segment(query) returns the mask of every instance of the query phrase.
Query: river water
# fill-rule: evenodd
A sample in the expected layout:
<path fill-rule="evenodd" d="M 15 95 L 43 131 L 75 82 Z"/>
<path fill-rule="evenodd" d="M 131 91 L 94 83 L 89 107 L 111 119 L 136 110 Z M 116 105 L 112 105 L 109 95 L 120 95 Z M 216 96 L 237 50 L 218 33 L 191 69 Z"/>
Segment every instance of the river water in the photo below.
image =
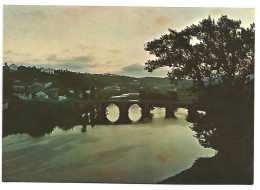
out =
<path fill-rule="evenodd" d="M 175 114 L 177 118 L 173 119 L 164 119 L 165 111 L 163 108 L 156 108 L 152 111 L 153 115 L 153 120 L 123 125 L 98 125 L 94 127 L 88 126 L 85 133 L 81 132 L 82 126 L 75 126 L 73 129 L 64 131 L 56 126 L 51 134 L 40 137 L 34 137 L 24 134 L 9 135 L 3 139 L 3 181 L 10 181 L 64 182 L 97 182 L 120 183 L 155 183 L 167 178 L 175 175 L 191 167 L 195 160 L 201 157 L 211 157 L 216 154 L 215 150 L 202 147 L 194 136 L 194 132 L 188 127 L 192 124 L 184 120 L 187 114 L 187 110 L 179 108 Z M 133 121 L 137 121 L 140 117 L 140 109 L 137 105 L 130 108 L 129 115 Z M 113 105 L 108 107 L 108 119 L 115 121 L 119 115 L 116 106 Z"/>

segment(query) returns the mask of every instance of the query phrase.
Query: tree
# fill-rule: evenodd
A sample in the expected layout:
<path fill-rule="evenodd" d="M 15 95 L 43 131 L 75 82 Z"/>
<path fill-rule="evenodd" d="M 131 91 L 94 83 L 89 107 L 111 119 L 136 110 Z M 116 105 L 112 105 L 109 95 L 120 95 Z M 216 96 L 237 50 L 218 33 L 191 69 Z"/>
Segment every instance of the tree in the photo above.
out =
<path fill-rule="evenodd" d="M 167 66 L 172 68 L 172 72 L 168 72 L 168 76 L 172 82 L 177 82 L 182 79 L 193 79 L 195 90 L 203 91 L 205 92 L 208 87 L 217 83 L 222 86 L 222 89 L 232 89 L 239 86 L 240 88 L 245 86 L 248 81 L 248 77 L 254 75 L 254 43 L 255 23 L 251 24 L 249 28 L 245 28 L 241 27 L 241 21 L 229 19 L 227 16 L 222 16 L 216 21 L 209 16 L 207 19 L 203 19 L 199 24 L 189 26 L 179 32 L 175 30 L 169 29 L 169 34 L 162 35 L 159 39 L 155 39 L 145 45 L 145 50 L 158 57 L 154 60 L 148 60 L 146 63 L 145 69 L 151 72 L 157 68 Z M 197 44 L 192 44 L 191 41 L 197 41 Z M 204 85 L 206 80 L 207 80 L 208 85 Z"/>

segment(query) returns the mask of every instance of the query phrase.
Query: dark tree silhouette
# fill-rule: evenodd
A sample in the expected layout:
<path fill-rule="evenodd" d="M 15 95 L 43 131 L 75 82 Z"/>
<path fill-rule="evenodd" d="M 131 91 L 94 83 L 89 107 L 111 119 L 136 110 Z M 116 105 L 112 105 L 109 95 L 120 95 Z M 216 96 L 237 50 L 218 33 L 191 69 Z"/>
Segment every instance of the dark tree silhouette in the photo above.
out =
<path fill-rule="evenodd" d="M 193 124 L 190 125 L 201 145 L 213 148 L 219 152 L 214 158 L 207 161 L 201 161 L 189 172 L 176 178 L 173 178 L 168 181 L 175 183 L 176 181 L 184 179 L 184 183 L 215 183 L 221 178 L 221 183 L 237 183 L 252 184 L 253 178 L 253 160 L 254 114 L 254 76 L 254 55 L 255 27 L 254 23 L 247 28 L 241 27 L 241 21 L 229 19 L 227 16 L 222 16 L 216 21 L 210 17 L 204 19 L 196 25 L 191 25 L 180 31 L 173 30 L 169 29 L 170 33 L 163 35 L 159 38 L 147 43 L 144 49 L 157 57 L 155 60 L 147 60 L 145 69 L 151 72 L 157 68 L 167 66 L 172 68 L 172 71 L 167 74 L 172 82 L 177 82 L 183 79 L 193 79 L 193 88 L 198 94 L 198 108 L 190 109 L 187 120 Z M 202 107 L 206 114 L 199 114 L 196 110 Z M 215 174 L 210 177 L 209 173 Z M 191 113 L 194 112 L 194 117 Z"/>
<path fill-rule="evenodd" d="M 210 85 L 221 84 L 222 88 L 231 89 L 236 86 L 245 87 L 245 85 L 248 81 L 248 77 L 254 75 L 254 40 L 255 26 L 253 22 L 248 29 L 241 27 L 241 21 L 229 19 L 227 16 L 220 17 L 217 22 L 209 16 L 207 19 L 203 19 L 199 24 L 189 26 L 179 32 L 175 30 L 169 29 L 169 34 L 162 35 L 159 39 L 155 39 L 145 45 L 145 50 L 158 57 L 154 60 L 149 60 L 145 63 L 146 65 L 145 69 L 151 72 L 160 67 L 168 66 L 172 68 L 172 72 L 168 72 L 168 76 L 172 82 L 176 82 L 182 79 L 193 79 L 195 89 L 203 91 Z M 198 42 L 192 44 L 190 40 Z M 207 87 L 205 84 L 205 80 L 207 80 Z"/>

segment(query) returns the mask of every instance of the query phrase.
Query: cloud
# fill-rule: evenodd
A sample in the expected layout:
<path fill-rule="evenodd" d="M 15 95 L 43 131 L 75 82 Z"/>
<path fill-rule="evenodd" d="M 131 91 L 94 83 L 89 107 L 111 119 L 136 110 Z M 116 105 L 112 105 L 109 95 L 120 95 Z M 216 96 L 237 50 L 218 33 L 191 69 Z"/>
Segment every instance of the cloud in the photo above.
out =
<path fill-rule="evenodd" d="M 121 51 L 117 49 L 109 49 L 106 51 L 113 53 L 119 53 Z"/>
<path fill-rule="evenodd" d="M 44 67 L 49 68 L 49 67 L 59 69 L 66 69 L 74 71 L 78 69 L 91 68 L 95 68 L 100 65 L 91 63 L 95 58 L 91 56 L 78 56 L 67 59 L 57 59 L 57 58 L 56 54 L 52 54 L 45 59 L 40 59 L 36 58 L 32 59 L 28 59 L 24 61 L 21 61 L 15 62 L 17 65 L 32 66 Z M 5 61 L 8 62 L 12 62 L 10 59 L 9 61 Z M 52 62 L 51 64 L 49 63 Z"/>
<path fill-rule="evenodd" d="M 47 59 L 47 61 L 55 61 L 56 60 L 56 56 L 57 55 L 54 54 L 50 55 Z"/>
<path fill-rule="evenodd" d="M 69 59 L 64 59 L 60 61 L 64 62 L 79 63 L 84 63 L 89 62 L 95 59 L 93 58 L 95 57 L 89 56 L 76 56 L 78 57 L 73 57 Z"/>
<path fill-rule="evenodd" d="M 12 55 L 13 56 L 20 55 L 16 53 L 11 50 L 7 50 L 7 51 L 2 52 L 7 55 Z"/>
<path fill-rule="evenodd" d="M 91 56 L 76 56 L 78 57 L 73 57 L 69 59 L 56 60 L 60 63 L 56 66 L 63 68 L 70 69 L 75 69 L 92 68 L 97 66 L 94 64 L 90 64 L 88 63 L 92 62 L 95 58 Z"/>
<path fill-rule="evenodd" d="M 37 18 L 45 18 L 46 16 L 45 12 L 43 10 L 39 10 L 33 11 L 35 10 L 30 10 L 27 12 L 21 14 L 24 16 L 25 16 Z"/>
<path fill-rule="evenodd" d="M 4 51 L 4 54 L 10 54 L 14 53 L 10 50 L 6 51 Z"/>
<path fill-rule="evenodd" d="M 144 70 L 144 65 L 143 65 L 139 63 L 135 63 L 135 64 L 130 65 L 123 67 L 122 67 L 120 71 L 116 72 L 116 74 L 131 76 L 142 77 L 142 76 L 146 76 L 148 73 L 148 72 Z"/>
<path fill-rule="evenodd" d="M 123 67 L 122 67 L 120 71 L 114 72 L 116 74 L 131 76 L 140 77 L 166 77 L 169 70 L 172 70 L 169 67 L 165 67 L 156 69 L 156 70 L 151 73 L 150 73 L 146 70 L 144 70 L 145 65 L 144 64 L 136 63 L 131 65 L 130 65 Z"/>
<path fill-rule="evenodd" d="M 156 20 L 156 25 L 162 26 L 168 23 L 169 21 L 170 23 L 170 19 L 164 16 L 160 16 L 162 17 L 158 17 Z"/>
<path fill-rule="evenodd" d="M 129 73 L 135 72 L 139 72 L 144 70 L 144 65 L 142 65 L 137 63 L 135 64 L 126 66 L 122 68 L 122 71 L 125 72 L 131 72 Z"/>
<path fill-rule="evenodd" d="M 67 49 L 63 49 L 62 51 L 65 52 L 69 52 L 71 50 Z"/>
<path fill-rule="evenodd" d="M 5 52 L 4 57 L 9 57 L 8 61 L 20 62 L 19 61 L 28 62 L 38 66 L 45 64 L 46 67 L 65 68 L 72 70 L 78 67 L 81 71 L 102 72 L 119 72 L 123 74 L 134 76 L 166 76 L 168 71 L 157 69 L 152 73 L 148 73 L 144 68 L 144 61 L 155 58 L 143 49 L 143 44 L 156 38 L 168 32 L 168 28 L 179 30 L 194 23 L 195 24 L 210 14 L 217 18 L 223 14 L 228 14 L 231 18 L 236 19 L 240 18 L 243 25 L 248 25 L 254 21 L 254 9 L 250 9 L 198 8 L 180 8 L 132 7 L 111 7 L 57 6 L 13 6 L 4 6 L 4 26 L 3 30 L 4 48 Z M 83 62 L 84 57 L 77 57 L 80 55 L 87 55 L 89 54 L 95 56 L 95 61 L 85 57 L 85 62 Z M 32 62 L 32 58 L 38 58 L 42 60 L 37 62 Z M 55 61 L 49 61 L 46 59 L 54 60 L 55 56 L 50 56 L 55 53 L 57 56 Z M 29 57 L 25 57 L 26 52 L 32 55 Z M 19 53 L 19 55 L 9 54 L 7 53 Z M 213 14 L 214 9 L 218 12 Z M 134 63 L 141 63 L 132 65 Z"/>
<path fill-rule="evenodd" d="M 79 44 L 78 47 L 82 50 L 87 50 L 89 47 L 86 45 Z"/>
<path fill-rule="evenodd" d="M 35 64 L 27 62 L 15 62 L 15 64 L 19 66 L 23 66 L 30 67 L 35 66 Z"/>
<path fill-rule="evenodd" d="M 5 56 L 4 55 L 3 60 L 7 60 L 12 58 L 6 56 Z"/>
<path fill-rule="evenodd" d="M 28 57 L 34 55 L 31 53 L 26 53 L 24 56 Z"/>

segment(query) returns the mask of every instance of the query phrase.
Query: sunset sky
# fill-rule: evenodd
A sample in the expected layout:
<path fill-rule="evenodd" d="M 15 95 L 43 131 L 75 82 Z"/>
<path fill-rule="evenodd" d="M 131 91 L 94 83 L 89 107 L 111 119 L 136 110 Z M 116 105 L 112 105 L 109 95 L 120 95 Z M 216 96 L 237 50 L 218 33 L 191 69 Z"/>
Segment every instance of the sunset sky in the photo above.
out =
<path fill-rule="evenodd" d="M 130 7 L 87 7 L 65 6 L 4 6 L 4 24 L 3 29 L 4 33 L 3 40 L 4 44 L 3 49 L 3 61 L 9 64 L 12 62 L 21 65 L 44 67 L 59 69 L 65 69 L 82 72 L 123 74 L 137 77 L 144 76 L 166 76 L 167 68 L 160 69 L 151 74 L 144 70 L 144 63 L 149 59 L 153 58 L 149 53 L 144 50 L 144 44 L 167 33 L 169 28 L 180 30 L 191 24 L 196 24 L 201 20 L 209 15 L 213 18 L 217 19 L 223 14 L 233 19 L 241 19 L 243 27 L 248 27 L 254 20 L 254 9 L 192 8 L 174 8 Z"/>

